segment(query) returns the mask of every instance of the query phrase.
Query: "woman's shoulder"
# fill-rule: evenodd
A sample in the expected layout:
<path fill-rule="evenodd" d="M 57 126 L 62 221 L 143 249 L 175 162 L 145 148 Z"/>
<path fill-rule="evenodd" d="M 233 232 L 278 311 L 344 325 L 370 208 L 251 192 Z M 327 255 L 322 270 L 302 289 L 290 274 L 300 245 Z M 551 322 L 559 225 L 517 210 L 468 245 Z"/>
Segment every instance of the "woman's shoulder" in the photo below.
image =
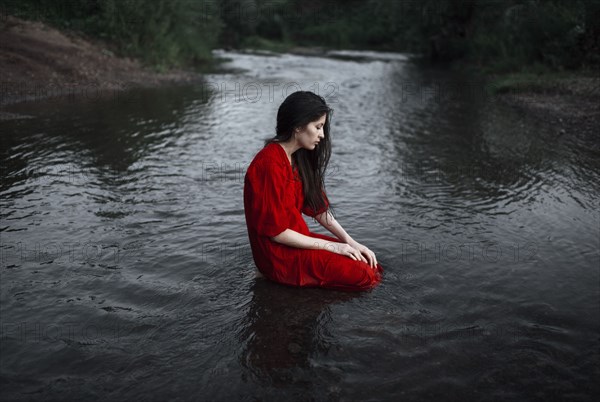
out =
<path fill-rule="evenodd" d="M 255 156 L 249 166 L 248 171 L 252 171 L 253 173 L 264 172 L 286 172 L 286 163 L 290 164 L 287 160 L 283 161 L 277 147 L 282 147 L 276 143 L 269 143 L 260 150 Z"/>
<path fill-rule="evenodd" d="M 283 148 L 279 143 L 275 142 L 271 142 L 262 147 L 263 148 L 257 153 L 263 155 L 267 155 L 273 158 L 277 159 L 281 159 L 281 158 L 285 153 L 284 149 Z"/>

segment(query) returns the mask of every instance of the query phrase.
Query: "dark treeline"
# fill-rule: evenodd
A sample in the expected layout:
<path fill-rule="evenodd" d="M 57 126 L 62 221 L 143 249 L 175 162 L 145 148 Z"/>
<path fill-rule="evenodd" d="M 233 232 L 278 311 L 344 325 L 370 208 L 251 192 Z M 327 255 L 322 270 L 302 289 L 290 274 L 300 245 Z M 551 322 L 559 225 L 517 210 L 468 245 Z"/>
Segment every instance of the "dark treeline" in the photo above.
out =
<path fill-rule="evenodd" d="M 210 50 L 217 47 L 237 48 L 241 47 L 284 48 L 294 46 L 318 46 L 327 48 L 368 49 L 421 53 L 434 62 L 462 60 L 496 71 L 516 71 L 525 66 L 536 66 L 550 70 L 593 68 L 600 66 L 600 0 L 331 0 L 321 1 L 275 0 L 15 0 L 3 1 L 5 12 L 29 19 L 40 19 L 58 26 L 83 32 L 115 44 L 121 54 L 138 57 L 152 65 L 162 67 L 194 65 L 210 60 Z"/>

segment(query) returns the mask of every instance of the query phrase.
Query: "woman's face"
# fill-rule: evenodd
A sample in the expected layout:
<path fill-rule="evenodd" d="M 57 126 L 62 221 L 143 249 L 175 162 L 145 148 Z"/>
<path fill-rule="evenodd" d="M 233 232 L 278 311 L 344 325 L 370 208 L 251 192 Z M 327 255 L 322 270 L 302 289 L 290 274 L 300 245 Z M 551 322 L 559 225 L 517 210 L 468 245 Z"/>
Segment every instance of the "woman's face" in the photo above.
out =
<path fill-rule="evenodd" d="M 296 135 L 296 138 L 300 145 L 302 147 L 309 150 L 314 150 L 320 140 L 324 139 L 324 132 L 323 128 L 326 121 L 327 116 L 325 113 L 322 117 L 317 120 L 309 123 L 303 128 L 298 131 Z"/>

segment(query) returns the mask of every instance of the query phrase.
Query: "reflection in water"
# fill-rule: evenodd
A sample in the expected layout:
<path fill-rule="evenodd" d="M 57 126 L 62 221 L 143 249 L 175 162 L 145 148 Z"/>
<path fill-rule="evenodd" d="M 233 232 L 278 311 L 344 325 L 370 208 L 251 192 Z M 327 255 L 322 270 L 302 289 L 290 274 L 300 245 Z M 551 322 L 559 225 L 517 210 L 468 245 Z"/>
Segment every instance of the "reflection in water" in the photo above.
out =
<path fill-rule="evenodd" d="M 277 284 L 258 278 L 251 289 L 252 299 L 240 341 L 246 345 L 241 357 L 241 364 L 251 372 L 255 381 L 278 387 L 285 387 L 292 383 L 306 382 L 311 383 L 313 379 L 297 377 L 305 370 L 310 368 L 309 358 L 319 351 L 328 350 L 331 341 L 326 335 L 328 307 L 337 303 L 343 303 L 361 296 L 356 293 L 331 291 L 320 289 L 300 289 Z"/>
<path fill-rule="evenodd" d="M 46 181 L 59 180 L 96 179 L 110 184 L 133 168 L 139 169 L 138 163 L 154 151 L 168 146 L 176 141 L 185 132 L 184 127 L 194 121 L 202 120 L 206 112 L 207 92 L 196 87 L 169 87 L 157 89 L 136 89 L 126 93 L 110 94 L 97 99 L 66 98 L 52 99 L 30 104 L 18 105 L 19 112 L 24 115 L 35 115 L 36 119 L 26 118 L 9 121 L 3 124 L 3 134 L 0 138 L 3 180 L 0 184 L 2 189 L 7 189 L 27 179 Z M 44 165 L 48 157 L 54 159 L 52 165 L 36 172 L 30 167 L 40 164 Z M 43 137 L 39 133 L 39 126 L 43 127 Z"/>

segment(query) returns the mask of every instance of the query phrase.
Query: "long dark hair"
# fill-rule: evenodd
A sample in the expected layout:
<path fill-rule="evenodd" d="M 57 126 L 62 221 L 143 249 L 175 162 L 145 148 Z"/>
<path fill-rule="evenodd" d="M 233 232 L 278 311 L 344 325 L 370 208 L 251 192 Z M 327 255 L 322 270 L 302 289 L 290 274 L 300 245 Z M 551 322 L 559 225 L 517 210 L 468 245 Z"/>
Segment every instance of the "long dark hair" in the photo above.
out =
<path fill-rule="evenodd" d="M 316 211 L 325 206 L 325 199 L 323 195 L 325 191 L 324 178 L 331 154 L 330 123 L 333 111 L 326 103 L 323 97 L 309 91 L 298 91 L 291 94 L 283 101 L 278 110 L 277 117 L 276 136 L 265 140 L 265 146 L 274 142 L 286 142 L 291 139 L 295 128 L 303 128 L 309 123 L 317 120 L 326 114 L 325 123 L 323 127 L 324 137 L 313 151 L 302 148 L 298 149 L 292 156 L 292 163 L 297 169 L 303 183 L 304 203 L 303 207 L 309 207 Z M 334 209 L 330 206 L 332 216 Z"/>

